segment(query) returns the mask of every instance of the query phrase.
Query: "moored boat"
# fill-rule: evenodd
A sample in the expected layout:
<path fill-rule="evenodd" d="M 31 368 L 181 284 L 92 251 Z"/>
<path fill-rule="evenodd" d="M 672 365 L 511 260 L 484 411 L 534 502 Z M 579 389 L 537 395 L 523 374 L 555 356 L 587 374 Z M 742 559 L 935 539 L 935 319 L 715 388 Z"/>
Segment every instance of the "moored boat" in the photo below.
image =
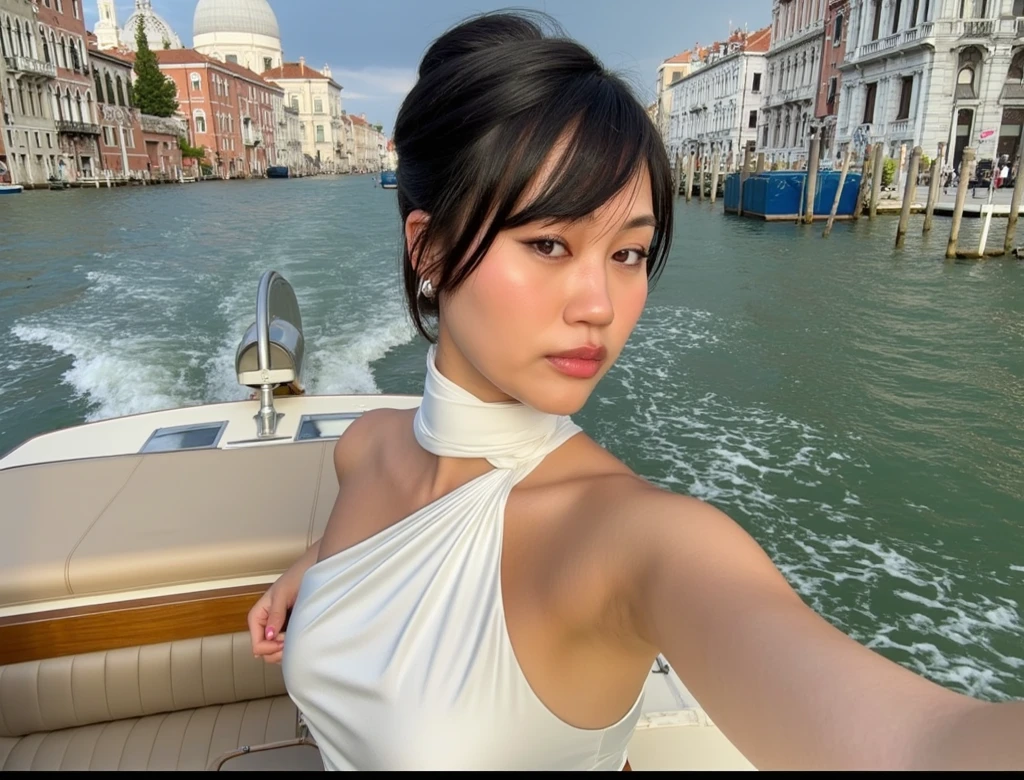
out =
<path fill-rule="evenodd" d="M 289 178 L 290 174 L 288 166 L 272 166 L 267 168 L 267 178 Z"/>
<path fill-rule="evenodd" d="M 336 439 L 359 415 L 376 408 L 416 408 L 422 399 L 415 395 L 308 395 L 300 387 L 305 345 L 301 315 L 293 289 L 284 278 L 271 270 L 259 280 L 255 320 L 239 342 L 234 365 L 237 381 L 254 393 L 249 400 L 177 408 L 93 422 L 33 437 L 0 459 L 0 496 L 4 507 L 0 567 L 0 769 L 323 769 L 318 753 L 284 687 L 280 667 L 253 658 L 245 618 L 254 601 L 324 530 L 338 490 L 332 455 Z M 648 675 L 642 716 L 628 748 L 631 769 L 748 769 L 753 768 L 708 718 L 676 673 L 659 657 Z"/>
<path fill-rule="evenodd" d="M 0 184 L 0 195 L 6 195 L 19 194 L 23 192 L 24 188 L 22 185 L 12 184 Z"/>
<path fill-rule="evenodd" d="M 381 173 L 380 181 L 382 189 L 397 189 L 397 174 L 393 171 L 385 171 Z"/>

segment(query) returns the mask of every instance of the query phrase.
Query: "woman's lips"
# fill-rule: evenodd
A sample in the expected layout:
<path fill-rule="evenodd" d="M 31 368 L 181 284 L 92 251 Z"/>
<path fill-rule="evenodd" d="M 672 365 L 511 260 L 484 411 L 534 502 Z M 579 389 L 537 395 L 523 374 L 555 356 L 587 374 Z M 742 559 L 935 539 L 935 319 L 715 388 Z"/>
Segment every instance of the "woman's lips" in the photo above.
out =
<path fill-rule="evenodd" d="M 606 348 L 597 346 L 584 346 L 556 354 L 548 355 L 547 359 L 556 370 L 569 377 L 583 379 L 593 378 L 599 371 L 607 355 Z"/>

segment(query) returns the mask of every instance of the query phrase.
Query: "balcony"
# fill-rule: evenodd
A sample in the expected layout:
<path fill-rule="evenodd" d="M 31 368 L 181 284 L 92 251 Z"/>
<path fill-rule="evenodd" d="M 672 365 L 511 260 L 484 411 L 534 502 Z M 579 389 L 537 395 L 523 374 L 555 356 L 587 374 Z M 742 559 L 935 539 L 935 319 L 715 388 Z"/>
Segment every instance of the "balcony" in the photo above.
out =
<path fill-rule="evenodd" d="M 906 119 L 900 119 L 890 122 L 888 130 L 889 136 L 893 138 L 911 135 L 913 130 L 913 122 L 908 118 Z"/>
<path fill-rule="evenodd" d="M 98 136 L 102 133 L 100 126 L 95 124 L 77 121 L 63 120 L 57 120 L 55 124 L 58 133 L 77 135 L 89 135 Z"/>
<path fill-rule="evenodd" d="M 5 56 L 5 60 L 8 70 L 15 73 L 36 76 L 53 79 L 56 78 L 57 73 L 55 65 L 27 57 L 19 56 Z"/>
<path fill-rule="evenodd" d="M 242 134 L 243 144 L 249 147 L 254 147 L 263 143 L 263 137 L 261 132 L 255 129 L 249 129 L 243 128 Z"/>
<path fill-rule="evenodd" d="M 935 22 L 926 22 L 916 26 L 867 43 L 854 49 L 852 53 L 847 56 L 846 63 L 855 63 L 887 55 L 904 47 L 915 47 L 930 42 L 937 32 Z M 963 23 L 961 19 L 947 24 Z"/>
<path fill-rule="evenodd" d="M 961 20 L 952 20 L 950 33 L 956 37 L 965 38 L 985 38 L 991 36 L 995 33 L 996 20 L 990 19 L 983 20 L 975 19 L 965 19 Z"/>

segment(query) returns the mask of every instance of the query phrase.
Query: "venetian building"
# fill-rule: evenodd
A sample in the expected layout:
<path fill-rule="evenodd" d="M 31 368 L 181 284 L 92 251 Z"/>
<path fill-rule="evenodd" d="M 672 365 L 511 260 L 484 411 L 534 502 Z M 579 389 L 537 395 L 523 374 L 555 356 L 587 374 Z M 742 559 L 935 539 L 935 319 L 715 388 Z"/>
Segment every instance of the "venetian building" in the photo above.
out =
<path fill-rule="evenodd" d="M 280 33 L 276 15 L 266 0 L 199 0 L 195 10 L 193 22 L 193 48 L 197 51 L 220 61 L 238 64 L 259 74 L 282 66 L 284 61 Z"/>

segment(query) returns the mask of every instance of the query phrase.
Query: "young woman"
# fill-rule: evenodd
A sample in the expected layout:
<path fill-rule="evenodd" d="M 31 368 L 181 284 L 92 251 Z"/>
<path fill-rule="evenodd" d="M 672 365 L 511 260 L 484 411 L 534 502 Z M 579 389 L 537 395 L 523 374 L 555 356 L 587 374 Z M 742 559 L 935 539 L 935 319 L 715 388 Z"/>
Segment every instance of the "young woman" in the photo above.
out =
<path fill-rule="evenodd" d="M 653 659 L 662 652 L 725 735 L 759 768 L 883 768 L 1024 767 L 1024 702 L 987 704 L 938 686 L 851 640 L 807 607 L 756 543 L 735 522 L 707 503 L 653 487 L 585 435 L 570 421 L 620 354 L 644 307 L 649 285 L 668 255 L 674 205 L 669 164 L 657 131 L 628 88 L 574 41 L 548 36 L 527 16 L 496 14 L 472 19 L 439 38 L 424 56 L 417 84 L 402 105 L 394 134 L 400 160 L 398 200 L 405 233 L 404 284 L 413 321 L 430 342 L 421 407 L 368 413 L 349 426 L 334 450 L 339 493 L 323 537 L 268 590 L 248 615 L 255 654 L 283 666 L 286 685 L 331 769 L 622 769 Z"/>

